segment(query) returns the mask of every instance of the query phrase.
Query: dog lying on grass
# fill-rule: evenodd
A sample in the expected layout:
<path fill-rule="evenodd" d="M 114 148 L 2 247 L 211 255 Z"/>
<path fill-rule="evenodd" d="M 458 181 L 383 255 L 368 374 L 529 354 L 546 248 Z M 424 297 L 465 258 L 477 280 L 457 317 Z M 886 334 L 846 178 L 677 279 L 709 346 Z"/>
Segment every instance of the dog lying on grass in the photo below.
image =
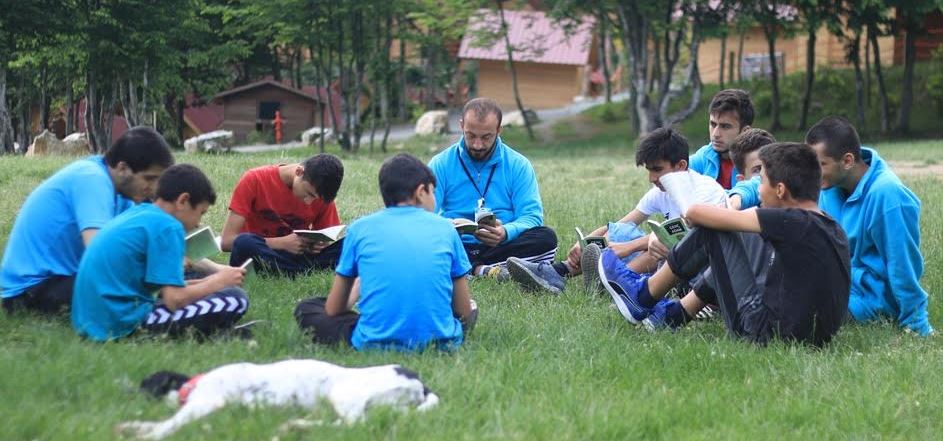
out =
<path fill-rule="evenodd" d="M 288 360 L 269 364 L 238 363 L 221 366 L 202 375 L 191 377 L 176 373 L 164 371 L 156 373 L 142 381 L 141 389 L 158 397 L 169 396 L 179 402 L 181 407 L 172 418 L 159 422 L 132 421 L 119 424 L 115 430 L 119 433 L 145 439 L 161 439 L 170 435 L 184 425 L 201 418 L 227 405 L 238 404 L 249 406 L 302 406 L 313 410 L 322 402 L 328 402 L 342 421 L 349 424 L 362 420 L 369 409 L 378 405 L 390 406 L 400 410 L 412 408 L 424 411 L 436 405 L 440 399 L 420 382 L 416 373 L 397 365 L 389 365 L 360 368 L 347 368 L 316 360 Z"/>

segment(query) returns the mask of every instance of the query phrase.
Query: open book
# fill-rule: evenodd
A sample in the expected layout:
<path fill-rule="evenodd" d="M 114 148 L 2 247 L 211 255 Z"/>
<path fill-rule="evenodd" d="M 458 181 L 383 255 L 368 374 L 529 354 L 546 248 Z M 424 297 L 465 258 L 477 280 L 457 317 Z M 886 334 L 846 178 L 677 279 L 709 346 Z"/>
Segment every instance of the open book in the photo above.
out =
<path fill-rule="evenodd" d="M 586 247 L 586 245 L 593 243 L 598 245 L 600 248 L 604 248 L 608 247 L 608 241 L 606 237 L 602 236 L 585 236 L 579 227 L 576 227 L 575 229 L 578 235 L 578 240 L 580 244 L 581 249 Z"/>
<path fill-rule="evenodd" d="M 294 233 L 306 239 L 317 242 L 334 242 L 343 239 L 346 234 L 346 225 L 339 225 L 319 230 L 294 230 Z"/>
<path fill-rule="evenodd" d="M 475 214 L 475 221 L 463 218 L 458 218 L 452 219 L 453 224 L 458 232 L 461 234 L 474 234 L 479 229 L 481 225 L 496 226 L 497 222 L 496 216 L 489 210 L 478 210 Z"/>
<path fill-rule="evenodd" d="M 682 218 L 674 218 L 660 222 L 652 220 L 645 221 L 658 238 L 660 242 L 670 249 L 683 239 L 689 230 L 687 225 Z"/>
<path fill-rule="evenodd" d="M 488 209 L 480 209 L 475 212 L 475 223 L 482 225 L 487 225 L 493 227 L 497 225 L 497 221 L 496 217 L 494 213 Z"/>
<path fill-rule="evenodd" d="M 474 234 L 479 228 L 477 223 L 467 219 L 461 218 L 456 218 L 452 220 L 452 221 L 457 231 L 461 234 Z"/>
<path fill-rule="evenodd" d="M 185 256 L 192 262 L 197 262 L 203 259 L 217 255 L 221 252 L 220 246 L 210 226 L 206 226 L 196 229 L 187 234 L 185 238 L 186 249 Z"/>
<path fill-rule="evenodd" d="M 679 171 L 665 174 L 658 179 L 669 197 L 680 209 L 681 216 L 685 216 L 692 205 L 699 204 L 722 206 L 726 206 L 726 193 L 720 185 L 708 178 L 690 171 Z"/>

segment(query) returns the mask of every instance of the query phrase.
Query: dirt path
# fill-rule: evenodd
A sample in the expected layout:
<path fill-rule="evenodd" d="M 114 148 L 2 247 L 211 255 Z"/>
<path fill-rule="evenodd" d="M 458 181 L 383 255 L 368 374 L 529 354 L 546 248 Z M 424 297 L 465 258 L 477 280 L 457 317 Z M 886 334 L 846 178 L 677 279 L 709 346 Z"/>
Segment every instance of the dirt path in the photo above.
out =
<path fill-rule="evenodd" d="M 900 176 L 931 176 L 939 179 L 943 179 L 943 164 L 927 164 L 923 162 L 915 161 L 889 161 L 893 171 Z"/>

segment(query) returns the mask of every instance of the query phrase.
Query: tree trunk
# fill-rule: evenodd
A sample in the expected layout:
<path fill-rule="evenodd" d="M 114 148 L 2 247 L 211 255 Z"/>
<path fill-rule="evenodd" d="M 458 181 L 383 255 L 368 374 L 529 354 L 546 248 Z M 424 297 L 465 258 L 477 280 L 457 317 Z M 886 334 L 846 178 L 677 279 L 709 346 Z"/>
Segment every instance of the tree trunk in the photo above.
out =
<path fill-rule="evenodd" d="M 533 130 L 531 126 L 531 122 L 526 113 L 520 97 L 516 72 L 513 56 L 513 50 L 509 36 L 509 30 L 505 18 L 502 0 L 496 0 L 501 22 L 501 28 L 505 42 L 508 61 L 508 65 L 510 69 L 512 80 L 512 87 L 517 107 L 521 113 L 529 139 L 536 140 Z"/>
<path fill-rule="evenodd" d="M 361 107 L 361 97 L 363 93 L 366 68 L 366 63 L 365 59 L 367 47 L 365 44 L 366 36 L 364 31 L 363 12 L 358 9 L 354 17 L 352 25 L 352 46 L 353 56 L 352 65 L 354 72 L 354 81 L 353 90 L 350 95 L 353 102 L 351 106 L 353 110 L 352 120 L 354 124 L 352 128 L 353 136 L 351 150 L 355 152 L 359 150 L 363 129 L 362 120 L 363 110 Z M 373 104 L 371 99 L 371 108 Z"/>
<path fill-rule="evenodd" d="M 877 37 L 877 30 L 875 26 L 871 25 L 868 29 L 868 35 L 870 43 L 870 47 L 873 52 L 873 62 L 878 85 L 880 102 L 881 134 L 887 134 L 890 128 L 888 96 L 883 74 L 880 56 L 880 50 Z"/>
<path fill-rule="evenodd" d="M 407 79 L 406 74 L 406 59 L 405 50 L 406 52 L 405 40 L 401 34 L 399 41 L 399 74 L 398 76 L 400 85 L 399 92 L 398 114 L 400 119 L 405 121 L 409 120 L 408 109 Z"/>
<path fill-rule="evenodd" d="M 865 86 L 864 86 L 866 97 L 866 104 L 869 109 L 871 106 L 871 61 L 870 57 L 871 51 L 871 41 L 870 34 L 872 31 L 873 24 L 869 24 L 867 27 L 867 36 L 865 39 L 865 48 L 864 52 L 865 56 Z"/>
<path fill-rule="evenodd" d="M 780 93 L 778 79 L 778 67 L 776 57 L 775 44 L 776 38 L 775 24 L 766 24 L 763 26 L 768 45 L 771 77 L 772 95 L 772 107 L 771 111 L 772 117 L 772 121 L 769 130 L 773 132 L 780 130 L 782 126 L 780 119 Z"/>
<path fill-rule="evenodd" d="M 688 82 L 692 88 L 691 98 L 687 107 L 675 114 L 670 116 L 663 116 L 662 120 L 666 121 L 669 124 L 679 123 L 695 112 L 700 102 L 702 90 L 702 83 L 697 62 L 699 49 L 700 38 L 695 31 L 690 46 L 690 54 L 691 60 L 689 68 L 689 75 Z M 696 30 L 698 26 L 696 23 L 694 27 Z M 665 111 L 667 111 L 667 106 L 665 106 Z"/>
<path fill-rule="evenodd" d="M 50 106 L 48 92 L 48 69 L 44 64 L 40 71 L 40 87 L 39 110 L 39 127 L 40 131 L 48 129 L 49 114 Z"/>
<path fill-rule="evenodd" d="M 803 94 L 799 122 L 797 126 L 797 130 L 801 131 L 805 130 L 808 120 L 808 115 L 811 102 L 811 98 L 815 74 L 815 57 L 816 33 L 817 29 L 811 27 L 808 31 L 808 35 L 806 53 L 806 64 L 805 87 Z"/>
<path fill-rule="evenodd" d="M 727 40 L 727 36 L 726 32 L 722 35 L 720 53 L 719 78 L 719 86 L 721 90 L 725 89 L 724 73 L 725 73 L 726 50 Z"/>
<path fill-rule="evenodd" d="M 896 130 L 899 133 L 905 133 L 909 132 L 910 115 L 913 99 L 914 68 L 916 55 L 916 30 L 917 26 L 916 19 L 908 16 L 905 20 L 905 31 L 906 33 L 904 45 L 904 72 L 902 84 L 901 99 Z"/>
<path fill-rule="evenodd" d="M 655 88 L 655 84 L 658 79 L 662 78 L 662 74 L 661 67 L 662 63 L 661 56 L 660 38 L 654 33 L 652 34 L 653 52 L 654 56 L 651 68 L 651 74 L 648 78 L 649 80 L 644 90 L 648 94 L 654 93 Z"/>
<path fill-rule="evenodd" d="M 112 124 L 114 116 L 115 93 L 113 87 L 103 92 L 99 90 L 101 83 L 97 73 L 93 68 L 89 68 L 87 74 L 86 108 L 85 115 L 86 128 L 89 142 L 94 152 L 101 153 L 106 151 L 111 145 Z"/>
<path fill-rule="evenodd" d="M 11 114 L 7 106 L 7 96 L 6 92 L 7 88 L 7 73 L 5 60 L 0 59 L 0 151 L 7 154 L 11 153 L 15 153 L 14 148 L 14 132 Z"/>
<path fill-rule="evenodd" d="M 605 103 L 610 104 L 612 101 L 612 95 L 610 77 L 610 72 L 607 57 L 608 25 L 608 18 L 605 9 L 601 8 L 597 16 L 597 19 L 600 23 L 600 54 L 604 80 L 603 84 L 605 96 Z"/>
<path fill-rule="evenodd" d="M 378 84 L 380 99 L 380 116 L 384 129 L 383 137 L 382 138 L 380 148 L 383 153 L 387 152 L 387 143 L 391 127 L 390 114 L 390 102 L 389 98 L 391 86 L 392 68 L 392 63 L 390 57 L 390 51 L 392 44 L 393 36 L 392 32 L 393 24 L 393 19 L 392 15 L 387 15 L 383 47 L 381 56 L 382 62 L 382 77 Z"/>
<path fill-rule="evenodd" d="M 22 97 L 19 108 L 20 112 L 20 121 L 19 140 L 20 148 L 17 153 L 25 153 L 32 140 L 32 133 L 31 128 L 32 124 L 31 115 L 31 103 L 29 97 L 24 94 Z"/>
<path fill-rule="evenodd" d="M 739 33 L 739 38 L 737 56 L 737 82 L 743 82 L 742 71 L 742 65 L 743 55 L 745 36 L 745 32 L 742 28 Z M 732 82 L 732 76 L 731 79 Z"/>
<path fill-rule="evenodd" d="M 75 132 L 75 109 L 73 85 L 71 80 L 67 80 L 66 93 L 66 109 L 67 109 L 65 125 L 65 134 L 67 136 Z"/>
<path fill-rule="evenodd" d="M 863 86 L 863 76 L 861 67 L 860 50 L 861 31 L 859 28 L 855 33 L 854 37 L 851 43 L 853 45 L 850 49 L 849 55 L 853 64 L 855 76 L 856 117 L 856 123 L 859 128 L 865 127 L 864 99 Z"/>
<path fill-rule="evenodd" d="M 282 81 L 281 69 L 279 51 L 277 45 L 273 45 L 271 51 L 271 57 L 270 67 L 271 71 L 274 81 L 278 82 Z"/>

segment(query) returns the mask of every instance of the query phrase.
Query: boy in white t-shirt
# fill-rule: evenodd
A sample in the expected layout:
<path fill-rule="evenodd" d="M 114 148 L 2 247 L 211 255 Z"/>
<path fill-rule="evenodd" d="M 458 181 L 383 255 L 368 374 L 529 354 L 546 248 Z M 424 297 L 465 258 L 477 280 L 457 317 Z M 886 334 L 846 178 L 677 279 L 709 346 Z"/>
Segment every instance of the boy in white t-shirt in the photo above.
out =
<path fill-rule="evenodd" d="M 629 268 L 636 272 L 643 273 L 654 271 L 659 260 L 667 256 L 668 250 L 653 234 L 647 235 L 637 226 L 656 213 L 667 219 L 679 217 L 681 212 L 676 203 L 670 198 L 659 180 L 663 175 L 674 172 L 688 172 L 695 183 L 693 191 L 698 204 L 723 205 L 727 196 L 723 189 L 715 180 L 688 169 L 689 143 L 678 131 L 668 128 L 659 128 L 650 133 L 641 140 L 636 150 L 636 164 L 646 168 L 653 187 L 641 198 L 635 208 L 618 221 L 598 228 L 591 232 L 589 236 L 606 236 L 609 242 L 609 248 L 627 263 Z M 584 272 L 584 280 L 588 289 L 598 284 L 595 263 L 599 254 L 599 248 L 587 247 L 593 251 L 584 256 L 578 241 L 570 250 L 566 260 L 552 264 L 536 264 L 512 258 L 508 260 L 508 269 L 513 279 L 527 289 L 547 291 L 556 294 L 561 293 L 565 286 L 565 279 Z M 582 265 L 584 261 L 594 265 Z"/>

